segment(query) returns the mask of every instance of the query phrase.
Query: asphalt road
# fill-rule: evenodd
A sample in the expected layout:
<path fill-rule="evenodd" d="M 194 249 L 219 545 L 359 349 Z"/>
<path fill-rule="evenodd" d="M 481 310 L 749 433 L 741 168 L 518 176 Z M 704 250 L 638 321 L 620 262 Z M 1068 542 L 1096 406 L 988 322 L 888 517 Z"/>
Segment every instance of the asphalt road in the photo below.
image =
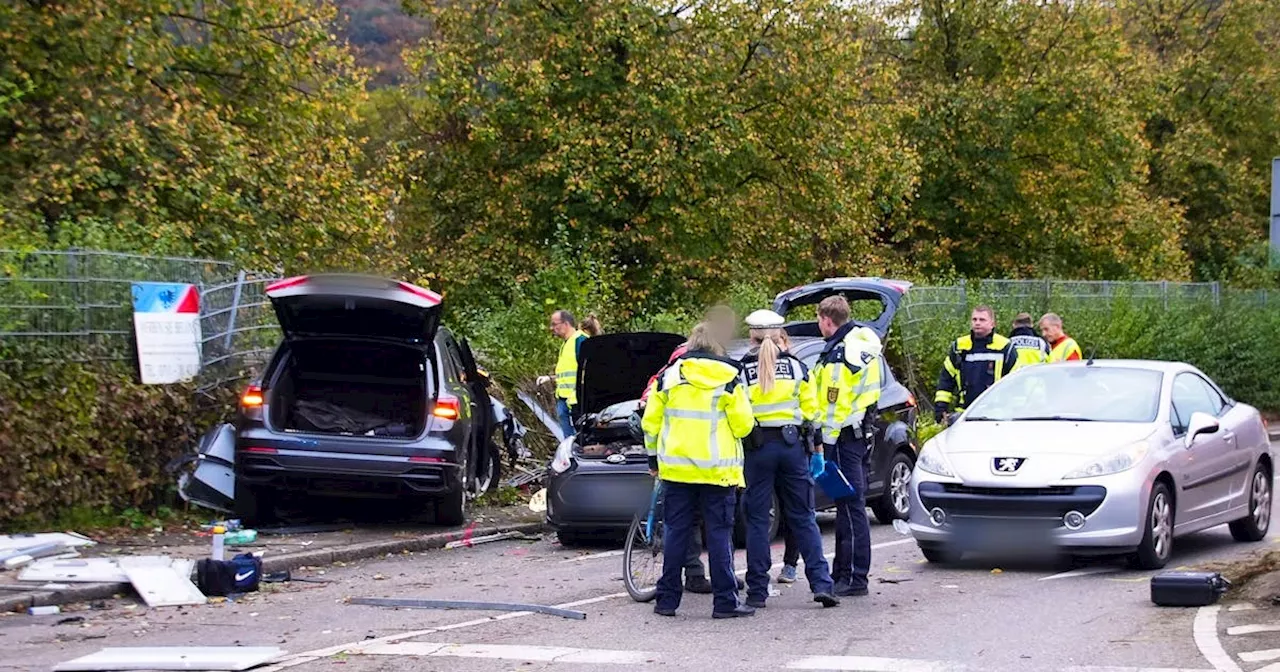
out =
<path fill-rule="evenodd" d="M 498 542 L 469 548 L 399 556 L 299 573 L 332 581 L 327 584 L 294 583 L 266 586 L 263 592 L 234 603 L 150 610 L 127 599 L 53 616 L 10 615 L 0 619 L 0 669 L 41 670 L 106 647 L 247 645 L 280 647 L 298 656 L 272 670 L 455 670 L 459 671 L 632 669 L 765 670 L 798 669 L 926 671 L 969 670 L 998 672 L 1200 670 L 1227 672 L 1280 672 L 1280 632 L 1280 607 L 1231 604 L 1205 609 L 1160 609 L 1149 603 L 1148 572 L 1128 571 L 1118 562 L 1092 562 L 1074 567 L 1049 565 L 1005 566 L 991 559 L 944 569 L 925 563 L 912 541 L 888 526 L 873 526 L 872 594 L 826 611 L 811 602 L 805 583 L 784 586 L 754 618 L 713 622 L 709 596 L 686 595 L 677 619 L 655 617 L 651 604 L 637 604 L 627 597 L 621 581 L 621 553 L 613 548 L 567 549 L 555 543 L 553 534 L 537 542 Z M 527 602 L 582 610 L 588 618 L 578 621 L 538 614 L 393 609 L 346 604 L 350 597 L 386 597 Z M 1280 528 L 1259 544 L 1236 544 L 1224 527 L 1178 540 L 1171 568 L 1195 566 L 1280 548 Z M 827 553 L 832 545 L 829 516 L 823 516 Z M 746 567 L 740 551 L 736 567 Z"/>

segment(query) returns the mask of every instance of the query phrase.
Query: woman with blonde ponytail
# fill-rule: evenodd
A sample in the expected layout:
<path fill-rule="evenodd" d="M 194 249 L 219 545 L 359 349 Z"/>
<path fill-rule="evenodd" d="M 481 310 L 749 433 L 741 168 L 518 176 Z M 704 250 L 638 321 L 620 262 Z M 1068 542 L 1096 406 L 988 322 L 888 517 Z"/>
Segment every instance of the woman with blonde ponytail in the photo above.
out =
<path fill-rule="evenodd" d="M 813 506 L 813 482 L 810 474 L 821 466 L 820 454 L 810 458 L 801 426 L 818 421 L 820 411 L 806 366 L 788 351 L 789 343 L 782 326 L 785 320 L 774 311 L 760 310 L 747 317 L 752 348 L 742 360 L 743 376 L 757 427 L 745 441 L 744 475 L 746 483 L 745 504 L 747 539 L 747 606 L 764 608 L 768 594 L 769 572 L 772 562 L 768 529 L 774 491 L 778 493 L 781 516 L 804 562 L 806 575 L 815 601 L 828 608 L 839 605 L 822 547 Z"/>

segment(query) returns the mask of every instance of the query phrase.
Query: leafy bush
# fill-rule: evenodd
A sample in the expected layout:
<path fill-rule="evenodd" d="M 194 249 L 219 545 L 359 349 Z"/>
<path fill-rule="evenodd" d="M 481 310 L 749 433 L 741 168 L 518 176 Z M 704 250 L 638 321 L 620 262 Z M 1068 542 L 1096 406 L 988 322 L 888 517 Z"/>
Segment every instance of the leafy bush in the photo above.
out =
<path fill-rule="evenodd" d="M 0 524 L 30 527 L 52 520 L 75 509 L 148 510 L 174 501 L 173 479 L 163 466 L 190 446 L 231 407 L 230 396 L 215 403 L 199 404 L 190 386 L 153 386 L 138 384 L 131 366 L 115 363 L 30 363 L 13 364 L 0 369 L 0 482 L 0 489 L 7 494 L 0 505 Z"/>

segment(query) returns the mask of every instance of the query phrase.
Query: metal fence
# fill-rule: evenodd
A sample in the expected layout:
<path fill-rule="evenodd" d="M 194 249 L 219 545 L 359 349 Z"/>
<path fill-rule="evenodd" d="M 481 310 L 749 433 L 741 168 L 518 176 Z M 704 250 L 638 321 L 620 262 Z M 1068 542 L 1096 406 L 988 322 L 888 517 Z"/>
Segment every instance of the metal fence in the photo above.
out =
<path fill-rule="evenodd" d="M 0 363 L 33 358 L 72 361 L 128 361 L 134 358 L 131 284 L 138 281 L 189 283 L 197 287 L 201 297 L 202 365 L 201 388 L 244 376 L 244 370 L 259 364 L 279 337 L 277 325 L 264 294 L 265 284 L 281 273 L 256 273 L 240 270 L 232 263 L 215 260 L 149 256 L 73 249 L 64 251 L 32 251 L 0 250 L 0 344 L 20 347 L 0 347 Z"/>

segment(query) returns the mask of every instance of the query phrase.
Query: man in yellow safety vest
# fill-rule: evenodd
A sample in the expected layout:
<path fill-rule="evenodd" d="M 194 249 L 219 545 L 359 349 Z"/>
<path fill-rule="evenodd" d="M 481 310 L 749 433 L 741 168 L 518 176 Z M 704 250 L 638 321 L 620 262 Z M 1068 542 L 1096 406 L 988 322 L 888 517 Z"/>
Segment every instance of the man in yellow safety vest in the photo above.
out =
<path fill-rule="evenodd" d="M 1082 359 L 1081 349 L 1075 340 L 1067 335 L 1064 330 L 1062 317 L 1054 313 L 1048 313 L 1041 318 L 1040 324 L 1041 332 L 1051 347 L 1048 362 L 1075 361 Z"/>
<path fill-rule="evenodd" d="M 556 367 L 554 382 L 557 401 L 557 413 L 561 428 L 566 438 L 575 434 L 573 423 L 576 416 L 574 408 L 577 404 L 576 388 L 580 347 L 587 335 L 578 329 L 576 319 L 569 311 L 561 309 L 554 312 L 551 317 L 549 327 L 553 334 L 564 341 L 561 347 Z M 550 382 L 551 376 L 540 376 L 537 382 L 540 385 Z"/>

